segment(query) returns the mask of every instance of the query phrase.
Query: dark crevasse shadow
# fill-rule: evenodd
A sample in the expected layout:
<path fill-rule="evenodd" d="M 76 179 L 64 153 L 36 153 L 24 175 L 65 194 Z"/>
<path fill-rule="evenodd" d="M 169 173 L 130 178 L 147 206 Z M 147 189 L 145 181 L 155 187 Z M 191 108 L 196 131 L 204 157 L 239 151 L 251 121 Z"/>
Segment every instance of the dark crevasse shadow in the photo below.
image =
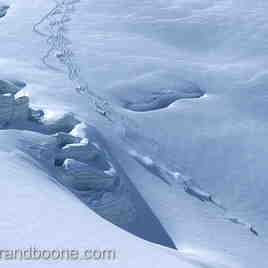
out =
<path fill-rule="evenodd" d="M 0 121 L 2 128 L 10 133 L 17 133 L 15 136 L 19 143 L 19 150 L 31 156 L 35 161 L 35 166 L 43 170 L 76 196 L 91 209 L 104 218 L 125 230 L 143 239 L 165 246 L 172 248 L 177 248 L 172 240 L 153 212 L 139 193 L 115 158 L 111 153 L 111 151 L 100 133 L 97 129 L 78 120 L 73 113 L 68 113 L 47 119 L 44 111 L 30 108 L 30 99 L 26 96 L 16 96 L 26 85 L 24 82 L 13 80 L 0 80 L 0 111 L 2 111 Z"/>

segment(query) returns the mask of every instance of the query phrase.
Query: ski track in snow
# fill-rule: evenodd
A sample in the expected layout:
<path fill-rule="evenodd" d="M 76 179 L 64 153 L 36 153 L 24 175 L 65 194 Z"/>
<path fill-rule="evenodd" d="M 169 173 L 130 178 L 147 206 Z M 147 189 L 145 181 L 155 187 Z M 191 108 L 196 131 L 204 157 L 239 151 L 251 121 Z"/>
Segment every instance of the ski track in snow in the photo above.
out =
<path fill-rule="evenodd" d="M 81 0 L 67 0 L 59 2 L 55 0 L 56 6 L 33 27 L 34 31 L 47 39 L 47 42 L 50 47 L 47 53 L 42 59 L 44 64 L 48 67 L 56 70 L 60 70 L 52 64 L 48 63 L 47 60 L 54 52 L 60 63 L 64 65 L 67 69 L 69 79 L 77 83 L 77 90 L 80 95 L 86 93 L 91 105 L 95 108 L 96 111 L 120 128 L 123 128 L 124 135 L 134 126 L 135 131 L 140 128 L 134 122 L 117 112 L 112 103 L 91 91 L 80 73 L 79 67 L 74 62 L 74 54 L 70 47 L 71 43 L 65 35 L 68 29 L 67 25 L 71 20 L 71 16 L 75 9 L 75 5 Z M 136 152 L 127 142 L 128 153 L 133 158 L 148 171 L 161 179 L 166 183 L 175 188 L 181 185 L 186 193 L 203 202 L 207 202 L 223 210 L 226 215 L 228 215 L 223 217 L 233 223 L 241 225 L 247 228 L 253 235 L 258 235 L 258 233 L 251 224 L 247 223 L 235 216 L 227 216 L 232 214 L 227 210 L 218 199 L 195 183 L 193 179 L 186 176 L 177 170 L 174 171 L 143 153 Z M 196 10 L 192 10 L 193 13 L 186 15 L 192 19 L 198 18 L 198 12 L 215 12 L 214 8 L 213 1 L 207 1 L 204 3 L 196 6 Z M 45 22 L 49 27 L 49 31 L 44 33 L 38 29 Z M 183 7 L 187 9 L 187 2 L 183 4 L 168 7 L 175 10 Z M 158 143 L 151 138 L 145 138 L 152 144 L 159 146 Z M 167 20 L 163 17 L 160 22 L 172 22 L 172 20 Z M 154 21 L 150 17 L 149 23 L 159 22 L 159 19 Z M 148 8 L 153 7 L 152 3 L 146 3 Z M 165 7 L 161 7 L 160 3 L 160 10 L 164 11 Z M 110 4 L 107 2 L 103 2 L 104 5 Z M 127 17 L 128 23 L 131 16 Z M 183 15 L 181 19 L 186 18 Z M 142 140 L 145 137 L 140 136 Z M 143 20 L 144 16 L 139 19 Z M 193 2 L 193 5 L 198 4 Z M 136 8 L 136 3 L 133 7 Z M 176 20 L 179 18 L 176 15 Z M 137 19 L 136 14 L 135 15 L 135 19 Z M 126 140 L 124 136 L 123 140 Z"/>

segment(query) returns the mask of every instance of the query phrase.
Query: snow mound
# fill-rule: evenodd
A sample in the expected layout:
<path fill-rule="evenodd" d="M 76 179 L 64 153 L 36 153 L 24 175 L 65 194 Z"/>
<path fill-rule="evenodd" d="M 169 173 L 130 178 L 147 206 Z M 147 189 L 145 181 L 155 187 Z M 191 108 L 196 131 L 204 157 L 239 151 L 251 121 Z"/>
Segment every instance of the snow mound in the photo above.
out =
<path fill-rule="evenodd" d="M 165 108 L 177 100 L 188 98 L 200 98 L 206 93 L 195 84 L 185 80 L 178 76 L 169 74 L 168 72 L 154 72 L 143 75 L 129 81 L 125 81 L 119 82 L 107 88 L 107 94 L 121 106 L 132 111 L 143 112 Z"/>

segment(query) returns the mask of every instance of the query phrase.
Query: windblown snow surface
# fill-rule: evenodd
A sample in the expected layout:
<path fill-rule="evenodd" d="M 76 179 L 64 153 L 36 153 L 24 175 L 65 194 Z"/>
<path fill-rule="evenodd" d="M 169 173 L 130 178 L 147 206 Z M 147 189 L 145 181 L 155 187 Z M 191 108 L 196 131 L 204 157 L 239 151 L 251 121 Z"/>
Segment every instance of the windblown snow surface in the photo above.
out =
<path fill-rule="evenodd" d="M 113 263 L 56 263 L 61 267 L 84 267 L 91 265 L 95 267 L 240 267 L 244 268 L 267 267 L 268 235 L 267 175 L 268 171 L 267 122 L 268 60 L 267 56 L 268 20 L 268 2 L 263 0 L 138 0 L 82 0 L 77 4 L 71 20 L 68 24 L 68 37 L 71 41 L 76 61 L 91 90 L 109 99 L 121 114 L 130 118 L 139 126 L 139 137 L 150 137 L 157 141 L 157 146 L 137 137 L 127 144 L 120 139 L 117 127 L 113 127 L 102 117 L 91 111 L 86 96 L 77 94 L 66 73 L 46 68 L 40 58 L 47 53 L 48 47 L 44 39 L 33 32 L 31 27 L 55 6 L 55 1 L 27 0 L 9 0 L 10 8 L 5 17 L 0 19 L 0 70 L 3 77 L 14 77 L 27 83 L 26 90 L 34 106 L 51 110 L 52 115 L 56 111 L 74 112 L 79 119 L 96 127 L 105 138 L 111 149 L 130 179 L 159 220 L 177 247 L 178 251 L 168 249 L 143 241 L 103 220 L 68 193 L 52 182 L 48 175 L 18 150 L 16 137 L 20 135 L 6 130 L 0 135 L 1 167 L 1 240 L 5 248 L 28 246 L 32 244 L 47 247 L 100 247 L 109 245 L 120 250 L 119 259 Z M 156 176 L 128 154 L 128 146 L 144 153 L 145 164 L 152 164 L 148 154 L 156 161 L 169 163 L 194 180 L 202 189 L 216 197 L 227 209 L 226 213 L 209 203 L 203 202 L 188 194 L 181 188 L 170 185 Z M 234 224 L 227 219 L 232 217 L 255 226 L 259 235 L 255 236 L 240 224 Z M 26 267 L 50 264 L 25 262 Z M 163 94 L 172 94 L 172 101 L 167 101 Z M 25 263 L 17 263 L 20 268 Z M 12 267 L 16 264 L 9 262 Z"/>

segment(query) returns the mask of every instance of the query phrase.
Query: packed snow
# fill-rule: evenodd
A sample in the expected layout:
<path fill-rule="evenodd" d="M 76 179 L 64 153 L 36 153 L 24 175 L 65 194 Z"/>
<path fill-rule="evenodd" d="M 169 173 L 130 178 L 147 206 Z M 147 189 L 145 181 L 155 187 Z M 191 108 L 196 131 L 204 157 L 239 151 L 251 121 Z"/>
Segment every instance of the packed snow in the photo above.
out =
<path fill-rule="evenodd" d="M 268 246 L 267 165 L 268 150 L 265 145 L 268 129 L 266 121 L 267 107 L 267 17 L 268 5 L 265 1 L 197 0 L 131 0 L 29 1 L 9 0 L 0 4 L 0 68 L 0 140 L 2 213 L 0 219 L 2 248 L 19 248 L 34 245 L 50 248 L 62 247 L 79 248 L 111 247 L 118 251 L 118 258 L 113 262 L 96 262 L 87 264 L 83 261 L 71 262 L 5 262 L 12 267 L 30 267 L 54 265 L 61 267 L 85 266 L 104 267 L 239 267 L 243 268 L 266 267 Z"/>

